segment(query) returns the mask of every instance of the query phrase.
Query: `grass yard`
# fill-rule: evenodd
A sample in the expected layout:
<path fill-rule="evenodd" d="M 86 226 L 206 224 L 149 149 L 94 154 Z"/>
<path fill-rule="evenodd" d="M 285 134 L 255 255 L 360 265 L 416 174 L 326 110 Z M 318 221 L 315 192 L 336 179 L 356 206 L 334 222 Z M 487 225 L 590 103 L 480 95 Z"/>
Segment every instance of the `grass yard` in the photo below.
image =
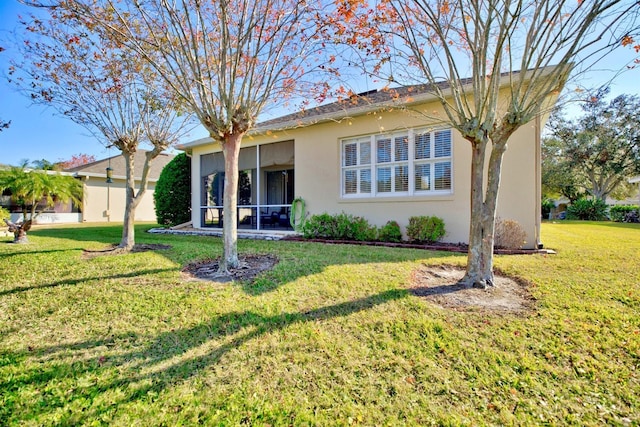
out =
<path fill-rule="evenodd" d="M 239 241 L 241 253 L 272 253 L 281 261 L 253 284 L 186 281 L 180 270 L 187 262 L 221 255 L 221 239 L 211 237 L 152 235 L 143 232 L 151 226 L 137 226 L 137 242 L 170 244 L 168 250 L 84 259 L 83 249 L 97 250 L 120 240 L 118 226 L 63 226 L 31 230 L 28 245 L 9 244 L 11 237 L 0 238 L 0 425 L 287 425 L 640 425 L 640 226 L 627 224 L 562 222 L 542 225 L 545 247 L 557 249 L 557 255 L 497 256 L 495 265 L 504 272 L 530 281 L 536 309 L 527 315 L 444 309 L 407 291 L 412 271 L 424 264 L 464 264 L 466 255 L 416 250 L 295 242 Z"/>

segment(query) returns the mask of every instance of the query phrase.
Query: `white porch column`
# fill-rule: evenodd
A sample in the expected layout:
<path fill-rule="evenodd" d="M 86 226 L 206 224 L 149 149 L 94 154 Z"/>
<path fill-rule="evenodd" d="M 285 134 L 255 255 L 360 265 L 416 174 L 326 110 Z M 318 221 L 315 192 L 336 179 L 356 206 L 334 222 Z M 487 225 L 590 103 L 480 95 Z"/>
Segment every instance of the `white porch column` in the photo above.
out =
<path fill-rule="evenodd" d="M 201 203 L 201 186 L 202 180 L 200 175 L 201 171 L 201 155 L 192 153 L 191 154 L 187 153 L 191 159 L 191 195 L 192 223 L 194 228 L 202 228 L 201 219 L 202 216 L 200 207 Z M 193 191 L 197 189 L 197 193 Z"/>

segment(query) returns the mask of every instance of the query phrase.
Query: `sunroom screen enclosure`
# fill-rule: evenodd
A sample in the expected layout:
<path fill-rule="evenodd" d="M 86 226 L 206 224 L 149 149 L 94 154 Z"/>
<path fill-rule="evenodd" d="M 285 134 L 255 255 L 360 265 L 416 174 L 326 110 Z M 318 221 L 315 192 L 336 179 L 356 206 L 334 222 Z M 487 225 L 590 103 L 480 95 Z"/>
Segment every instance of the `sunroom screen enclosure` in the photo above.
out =
<path fill-rule="evenodd" d="M 294 140 L 244 148 L 240 149 L 239 162 L 238 210 L 238 228 L 243 229 L 266 230 L 278 229 L 282 230 L 291 229 L 290 220 L 290 208 L 294 198 Z M 201 223 L 203 227 L 223 227 L 224 158 L 222 152 L 201 155 Z"/>

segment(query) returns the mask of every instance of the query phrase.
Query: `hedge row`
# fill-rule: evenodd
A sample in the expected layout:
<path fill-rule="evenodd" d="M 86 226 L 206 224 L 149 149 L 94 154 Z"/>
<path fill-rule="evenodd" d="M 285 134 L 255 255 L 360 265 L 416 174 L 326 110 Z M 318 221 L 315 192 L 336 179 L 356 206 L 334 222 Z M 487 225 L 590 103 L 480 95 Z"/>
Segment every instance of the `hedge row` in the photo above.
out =
<path fill-rule="evenodd" d="M 634 217 L 634 213 L 638 213 L 638 205 L 615 205 L 610 207 L 609 211 L 610 219 L 616 222 L 634 222 L 630 220 Z"/>
<path fill-rule="evenodd" d="M 365 218 L 344 213 L 336 214 L 322 213 L 324 214 L 313 215 L 306 220 L 302 229 L 303 237 L 308 238 L 319 238 L 337 240 L 369 241 L 402 242 L 402 231 L 397 221 L 389 221 L 383 226 L 379 228 L 369 223 Z M 440 217 L 416 216 L 410 218 L 407 233 L 408 240 L 413 242 L 430 243 L 439 241 L 445 234 L 444 222 Z"/>

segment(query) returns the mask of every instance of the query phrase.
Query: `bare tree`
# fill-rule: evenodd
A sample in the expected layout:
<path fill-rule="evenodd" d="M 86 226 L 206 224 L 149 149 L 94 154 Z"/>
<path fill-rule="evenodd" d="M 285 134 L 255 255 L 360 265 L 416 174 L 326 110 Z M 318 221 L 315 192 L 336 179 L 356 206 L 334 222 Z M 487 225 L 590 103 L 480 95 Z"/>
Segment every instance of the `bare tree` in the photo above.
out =
<path fill-rule="evenodd" d="M 0 120 L 0 132 L 3 130 L 8 129 L 11 123 L 11 121 L 5 121 L 1 119 Z M 0 46 L 0 53 L 1 53 L 6 50 L 4 47 Z"/>
<path fill-rule="evenodd" d="M 552 107 L 553 102 L 570 78 L 575 78 L 616 48 L 634 43 L 633 39 L 638 30 L 638 3 L 634 1 L 612 0 L 434 0 L 379 0 L 374 8 L 363 1 L 343 2 L 349 6 L 343 15 L 349 22 L 350 31 L 361 35 L 357 38 L 341 38 L 369 54 L 375 54 L 378 63 L 367 68 L 369 73 L 381 76 L 388 81 L 405 83 L 418 81 L 429 84 L 433 93 L 443 106 L 444 116 L 430 118 L 454 127 L 470 143 L 472 151 L 471 180 L 471 215 L 467 269 L 464 281 L 469 285 L 483 288 L 493 284 L 493 255 L 495 220 L 503 157 L 509 138 L 515 131 Z"/>
<path fill-rule="evenodd" d="M 313 68 L 307 62 L 319 50 L 316 29 L 318 12 L 310 2 L 294 0 L 221 0 L 204 2 L 196 0 L 131 0 L 126 2 L 82 0 L 67 0 L 67 5 L 102 27 L 119 43 L 125 45 L 150 64 L 195 115 L 208 131 L 211 138 L 220 144 L 225 160 L 223 227 L 224 251 L 220 272 L 238 266 L 237 241 L 237 217 L 238 159 L 242 138 L 255 124 L 260 113 L 270 106 L 281 105 L 304 88 L 312 90 L 305 77 Z"/>
<path fill-rule="evenodd" d="M 21 23 L 25 30 L 24 41 L 20 46 L 21 60 L 13 63 L 10 70 L 10 79 L 27 96 L 35 102 L 53 107 L 56 112 L 87 128 L 95 137 L 106 145 L 118 147 L 125 159 L 126 179 L 126 199 L 122 238 L 118 248 L 129 251 L 135 244 L 134 226 L 135 210 L 147 190 L 149 169 L 151 161 L 178 139 L 188 115 L 181 115 L 177 99 L 172 92 L 166 90 L 156 74 L 133 56 L 96 32 L 95 28 L 63 8 L 48 7 L 38 12 L 46 14 L 44 18 L 32 16 Z M 144 141 L 150 143 L 152 149 L 147 152 L 140 183 L 136 190 L 134 155 Z"/>

